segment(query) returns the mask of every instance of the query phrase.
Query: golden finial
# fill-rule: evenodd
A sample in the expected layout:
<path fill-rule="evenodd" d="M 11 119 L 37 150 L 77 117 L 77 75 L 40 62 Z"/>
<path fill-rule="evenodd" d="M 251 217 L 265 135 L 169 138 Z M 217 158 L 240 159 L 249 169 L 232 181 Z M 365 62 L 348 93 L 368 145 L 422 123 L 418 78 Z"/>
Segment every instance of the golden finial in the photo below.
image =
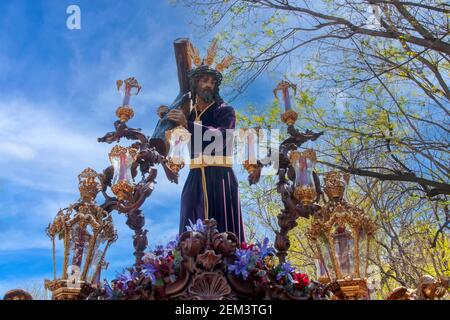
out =
<path fill-rule="evenodd" d="M 217 53 L 217 40 L 213 40 L 213 41 L 207 51 L 207 56 L 204 62 L 206 66 L 211 66 L 214 61 L 215 58 Z"/>
<path fill-rule="evenodd" d="M 223 70 L 224 70 L 230 66 L 234 59 L 234 57 L 230 55 L 230 56 L 225 57 L 220 63 L 216 65 L 216 70 L 220 71 L 218 72 L 223 72 Z"/>
<path fill-rule="evenodd" d="M 192 61 L 197 67 L 201 65 L 201 60 L 198 49 L 193 46 L 192 43 L 189 43 L 188 50 L 188 54 L 190 57 Z"/>
<path fill-rule="evenodd" d="M 119 90 L 120 92 L 121 85 L 122 87 L 123 81 L 121 80 L 117 80 L 116 83 L 118 92 Z"/>

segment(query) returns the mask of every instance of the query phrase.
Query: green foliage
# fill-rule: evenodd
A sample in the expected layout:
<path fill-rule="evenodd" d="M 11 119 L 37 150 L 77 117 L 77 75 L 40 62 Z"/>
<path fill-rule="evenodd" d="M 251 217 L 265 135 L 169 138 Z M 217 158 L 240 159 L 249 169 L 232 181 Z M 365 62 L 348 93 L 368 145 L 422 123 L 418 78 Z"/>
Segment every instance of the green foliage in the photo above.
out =
<path fill-rule="evenodd" d="M 374 293 L 373 298 L 383 299 L 396 287 L 403 284 L 415 289 L 417 280 L 424 274 L 435 276 L 450 276 L 450 251 L 448 234 L 444 233 L 438 236 L 435 247 L 431 247 L 437 231 L 438 225 L 430 203 L 420 195 L 414 193 L 410 194 L 400 190 L 405 187 L 392 181 L 388 185 L 376 183 L 376 180 L 356 177 L 356 181 L 347 192 L 348 200 L 358 205 L 374 217 L 380 227 L 376 235 L 376 242 L 372 243 L 372 253 L 371 264 L 378 270 L 373 276 L 380 279 L 380 289 Z M 355 113 L 347 109 L 342 114 L 344 121 L 357 121 L 358 126 L 353 127 L 354 131 L 348 135 L 346 131 L 339 127 L 334 128 L 324 127 L 333 132 L 315 145 L 316 152 L 325 156 L 331 150 L 332 154 L 346 154 L 362 143 L 368 148 L 378 141 L 374 134 L 361 137 L 360 131 L 373 131 L 381 135 L 390 130 L 396 135 L 396 128 L 390 119 L 394 114 L 377 107 L 377 103 L 371 103 L 362 108 L 363 112 Z M 283 206 L 275 189 L 276 176 L 263 176 L 262 180 L 257 186 L 249 186 L 246 181 L 241 182 L 241 194 L 246 224 L 252 227 L 252 238 L 274 235 L 278 227 L 276 218 Z M 289 237 L 291 245 L 287 258 L 296 267 L 309 274 L 315 274 L 314 251 L 305 235 L 310 223 L 307 219 L 297 219 L 298 226 L 290 232 Z M 239 113 L 238 122 L 241 127 L 251 127 L 256 124 L 266 128 L 281 125 L 279 119 L 280 109 L 278 103 L 275 101 L 262 111 L 250 106 L 245 112 Z M 315 129 L 321 125 L 316 116 L 322 119 L 334 118 L 339 109 L 325 110 L 317 107 L 312 103 L 313 99 L 308 92 L 303 92 L 303 98 L 297 100 L 296 106 L 300 116 L 299 123 L 313 125 Z M 389 156 L 381 152 L 373 162 L 379 165 L 388 160 Z M 328 170 L 323 167 L 319 167 L 319 173 Z M 449 205 L 447 201 L 439 203 L 439 206 Z M 399 158 L 403 157 L 400 153 L 394 152 Z M 397 143 L 396 138 L 392 137 L 393 144 Z"/>

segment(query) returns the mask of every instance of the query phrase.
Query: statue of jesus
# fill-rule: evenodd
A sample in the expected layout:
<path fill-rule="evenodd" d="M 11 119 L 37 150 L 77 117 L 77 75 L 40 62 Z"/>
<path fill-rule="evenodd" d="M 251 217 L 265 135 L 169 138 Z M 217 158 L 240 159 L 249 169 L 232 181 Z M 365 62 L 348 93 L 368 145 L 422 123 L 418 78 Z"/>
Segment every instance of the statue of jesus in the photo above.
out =
<path fill-rule="evenodd" d="M 231 160 L 233 145 L 233 137 L 232 132 L 235 128 L 236 118 L 234 109 L 223 101 L 219 93 L 219 88 L 223 77 L 221 73 L 224 67 L 224 60 L 214 68 L 210 67 L 214 58 L 211 55 L 212 50 L 208 50 L 208 57 L 189 72 L 189 81 L 193 107 L 188 117 L 180 109 L 174 109 L 169 112 L 168 119 L 185 128 L 191 133 L 190 154 L 191 158 L 190 171 L 184 186 L 181 197 L 180 234 L 185 231 L 190 221 L 195 222 L 199 219 L 216 219 L 219 232 L 232 232 L 237 236 L 240 243 L 245 241 L 238 186 L 238 182 L 233 170 Z M 210 148 L 213 143 L 215 148 Z"/>

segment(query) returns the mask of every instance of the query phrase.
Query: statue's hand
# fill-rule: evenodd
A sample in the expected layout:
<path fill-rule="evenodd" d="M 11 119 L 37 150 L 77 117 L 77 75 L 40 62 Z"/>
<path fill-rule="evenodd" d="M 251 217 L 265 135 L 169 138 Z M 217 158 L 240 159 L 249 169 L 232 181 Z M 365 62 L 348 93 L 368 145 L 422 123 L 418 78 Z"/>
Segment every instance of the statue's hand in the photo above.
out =
<path fill-rule="evenodd" d="M 187 128 L 187 122 L 186 117 L 182 111 L 178 109 L 172 109 L 168 114 L 167 118 L 170 120 L 174 121 L 175 123 L 184 127 Z"/>

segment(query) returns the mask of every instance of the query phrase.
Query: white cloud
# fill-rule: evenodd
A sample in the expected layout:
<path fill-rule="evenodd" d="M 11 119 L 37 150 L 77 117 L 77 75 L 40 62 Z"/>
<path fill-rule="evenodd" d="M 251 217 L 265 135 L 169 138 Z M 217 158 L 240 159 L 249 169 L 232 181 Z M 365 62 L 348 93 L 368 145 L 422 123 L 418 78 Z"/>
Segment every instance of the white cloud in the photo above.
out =
<path fill-rule="evenodd" d="M 29 146 L 19 144 L 14 142 L 9 141 L 3 142 L 5 141 L 1 142 L 0 143 L 0 149 L 4 154 L 12 156 L 12 158 L 16 158 L 20 160 L 30 160 L 34 158 L 36 154 L 35 150 Z"/>
<path fill-rule="evenodd" d="M 69 96 L 86 95 L 95 91 L 89 104 L 85 106 L 91 116 L 104 117 L 113 114 L 116 108 L 121 102 L 121 98 L 116 89 L 115 82 L 119 79 L 124 79 L 131 76 L 136 78 L 142 86 L 142 90 L 137 97 L 132 97 L 131 104 L 135 110 L 136 115 L 134 122 L 141 115 L 148 116 L 149 109 L 153 117 L 147 121 L 146 131 L 153 130 L 154 124 L 150 121 L 156 121 L 156 108 L 161 104 L 171 104 L 178 93 L 177 71 L 173 51 L 170 30 L 161 30 L 155 34 L 154 30 L 161 28 L 158 23 L 151 15 L 146 18 L 146 28 L 139 33 L 130 33 L 129 28 L 120 28 L 114 32 L 114 37 L 103 38 L 103 49 L 98 53 L 99 61 L 93 69 L 91 61 L 86 61 L 85 56 L 76 42 L 69 43 L 76 57 L 71 61 L 69 79 L 71 92 Z M 143 34 L 147 35 L 146 40 L 142 41 Z M 138 14 L 142 14 L 142 9 Z"/>
<path fill-rule="evenodd" d="M 51 249 L 51 241 L 45 237 L 44 229 L 41 236 L 33 236 L 25 232 L 25 230 L 14 230 L 10 229 L 0 232 L 0 251 L 36 249 Z"/>
<path fill-rule="evenodd" d="M 96 142 L 95 131 L 86 132 L 82 123 L 65 119 L 50 111 L 47 106 L 37 105 L 21 98 L 16 98 L 0 103 L 0 148 L 1 152 L 0 163 L 0 178 L 35 189 L 62 192 L 73 192 L 77 174 L 87 166 L 104 167 L 108 160 L 103 146 Z"/>

